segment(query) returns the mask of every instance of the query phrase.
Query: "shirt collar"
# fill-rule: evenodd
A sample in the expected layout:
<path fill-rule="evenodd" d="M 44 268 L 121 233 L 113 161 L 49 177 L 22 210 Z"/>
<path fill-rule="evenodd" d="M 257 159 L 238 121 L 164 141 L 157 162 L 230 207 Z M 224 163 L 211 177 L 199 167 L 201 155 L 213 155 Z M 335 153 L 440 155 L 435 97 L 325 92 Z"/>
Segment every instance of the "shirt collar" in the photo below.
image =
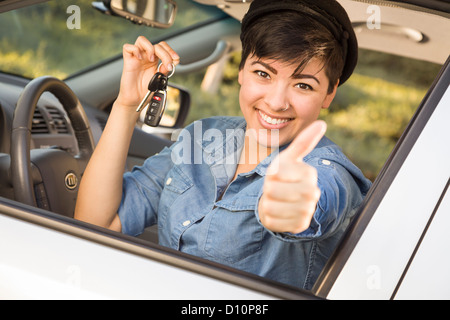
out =
<path fill-rule="evenodd" d="M 237 121 L 233 121 L 229 128 L 223 129 L 212 128 L 205 131 L 201 137 L 197 137 L 195 141 L 202 149 L 206 156 L 208 163 L 212 166 L 219 164 L 236 164 L 239 159 L 243 147 L 246 129 L 246 121 L 242 118 Z M 277 149 L 259 163 L 252 171 L 248 172 L 248 175 L 255 173 L 259 174 L 261 176 L 265 176 L 268 167 L 275 157 L 283 150 L 288 147 L 289 143 Z"/>
<path fill-rule="evenodd" d="M 196 143 L 200 146 L 205 154 L 209 155 L 208 157 L 212 164 L 219 162 L 221 162 L 229 157 L 234 157 L 238 153 L 240 154 L 244 141 L 246 125 L 245 119 L 241 118 L 237 121 L 233 121 L 228 128 L 210 128 L 202 132 L 201 136 L 195 138 Z"/>

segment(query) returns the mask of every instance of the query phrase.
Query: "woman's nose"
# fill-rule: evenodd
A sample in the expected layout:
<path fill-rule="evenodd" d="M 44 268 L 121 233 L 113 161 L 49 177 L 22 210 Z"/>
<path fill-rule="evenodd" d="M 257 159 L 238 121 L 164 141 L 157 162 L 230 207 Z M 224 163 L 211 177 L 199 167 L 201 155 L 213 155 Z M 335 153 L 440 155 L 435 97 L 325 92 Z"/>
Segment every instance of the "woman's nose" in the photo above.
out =
<path fill-rule="evenodd" d="M 264 100 L 267 105 L 271 111 L 276 112 L 281 112 L 285 111 L 289 108 L 289 104 L 287 96 L 287 89 L 283 84 L 279 83 L 274 83 L 270 88 L 270 89 L 266 91 Z"/>

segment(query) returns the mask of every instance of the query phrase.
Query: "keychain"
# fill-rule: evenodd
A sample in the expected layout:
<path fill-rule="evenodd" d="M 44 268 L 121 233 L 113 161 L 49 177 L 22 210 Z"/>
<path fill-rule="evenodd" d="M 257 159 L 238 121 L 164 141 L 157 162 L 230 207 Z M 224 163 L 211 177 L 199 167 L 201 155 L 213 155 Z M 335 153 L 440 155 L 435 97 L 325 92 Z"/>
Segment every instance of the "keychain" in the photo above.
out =
<path fill-rule="evenodd" d="M 175 73 L 175 67 L 172 63 L 172 72 L 167 76 L 159 71 L 161 64 L 158 67 L 157 71 L 150 81 L 148 87 L 148 91 L 146 95 L 137 108 L 136 112 L 140 112 L 145 105 L 147 104 L 148 108 L 144 119 L 144 123 L 150 126 L 155 127 L 159 125 L 161 119 L 164 112 L 167 99 L 167 87 L 168 79 Z M 152 93 L 153 93 L 148 104 L 147 101 Z"/>

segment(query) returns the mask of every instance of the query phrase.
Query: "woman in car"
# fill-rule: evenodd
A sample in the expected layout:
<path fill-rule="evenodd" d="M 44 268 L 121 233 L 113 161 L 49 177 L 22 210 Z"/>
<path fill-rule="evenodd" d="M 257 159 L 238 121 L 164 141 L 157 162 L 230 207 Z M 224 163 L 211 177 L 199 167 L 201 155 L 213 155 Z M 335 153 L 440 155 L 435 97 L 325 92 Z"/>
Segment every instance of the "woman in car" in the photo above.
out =
<path fill-rule="evenodd" d="M 196 122 L 184 129 L 176 143 L 146 160 L 144 164 L 123 175 L 130 140 L 138 115 L 136 108 L 147 91 L 148 84 L 161 62 L 160 72 L 167 73 L 180 61 L 179 56 L 164 42 L 154 45 L 142 36 L 132 45 L 127 43 L 123 48 L 124 66 L 119 94 L 112 109 L 107 125 L 82 179 L 75 214 L 76 218 L 131 235 L 138 235 L 148 226 L 158 224 L 159 244 L 301 288 L 310 290 L 345 229 L 370 187 L 370 183 L 333 142 L 323 136 L 327 126 L 317 119 L 321 110 L 329 107 L 339 85 L 345 82 L 352 73 L 357 61 L 357 43 L 351 24 L 344 9 L 335 0 L 254 0 L 243 20 L 241 36 L 243 50 L 239 74 L 240 93 L 239 100 L 243 117 L 215 117 Z"/>

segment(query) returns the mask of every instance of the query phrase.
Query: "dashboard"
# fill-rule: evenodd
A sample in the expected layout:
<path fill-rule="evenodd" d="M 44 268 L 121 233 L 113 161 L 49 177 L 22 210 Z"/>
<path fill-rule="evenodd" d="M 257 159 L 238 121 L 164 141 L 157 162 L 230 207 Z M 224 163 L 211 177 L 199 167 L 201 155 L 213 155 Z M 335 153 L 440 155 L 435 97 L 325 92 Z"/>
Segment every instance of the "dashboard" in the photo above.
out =
<path fill-rule="evenodd" d="M 62 150 L 74 157 L 79 153 L 78 143 L 70 120 L 62 104 L 52 93 L 44 92 L 38 102 L 31 123 L 31 130 L 30 149 L 53 149 Z M 24 88 L 30 80 L 8 74 L 0 74 L 0 196 L 14 200 L 14 194 L 11 181 L 10 165 L 11 137 L 15 106 Z M 137 127 L 134 131 L 127 160 L 127 165 L 124 171 L 131 170 L 133 166 L 142 164 L 146 158 L 158 152 L 163 148 L 172 144 L 172 141 L 157 136 L 144 131 Z M 95 145 L 98 143 L 108 118 L 108 113 L 88 105 L 79 98 L 87 117 Z"/>
<path fill-rule="evenodd" d="M 30 145 L 32 149 L 56 148 L 66 151 L 72 155 L 78 154 L 78 147 L 74 132 L 69 119 L 62 105 L 57 98 L 50 93 L 44 93 L 41 97 L 36 107 L 32 121 L 31 138 Z M 23 89 L 28 81 L 24 79 L 10 75 L 1 74 L 0 77 L 0 119 L 1 123 L 0 142 L 0 152 L 9 155 L 12 123 L 14 116 L 14 111 L 16 103 Z M 81 102 L 89 120 L 95 143 L 97 143 L 100 137 L 107 120 L 108 116 L 105 112 L 92 108 Z"/>

